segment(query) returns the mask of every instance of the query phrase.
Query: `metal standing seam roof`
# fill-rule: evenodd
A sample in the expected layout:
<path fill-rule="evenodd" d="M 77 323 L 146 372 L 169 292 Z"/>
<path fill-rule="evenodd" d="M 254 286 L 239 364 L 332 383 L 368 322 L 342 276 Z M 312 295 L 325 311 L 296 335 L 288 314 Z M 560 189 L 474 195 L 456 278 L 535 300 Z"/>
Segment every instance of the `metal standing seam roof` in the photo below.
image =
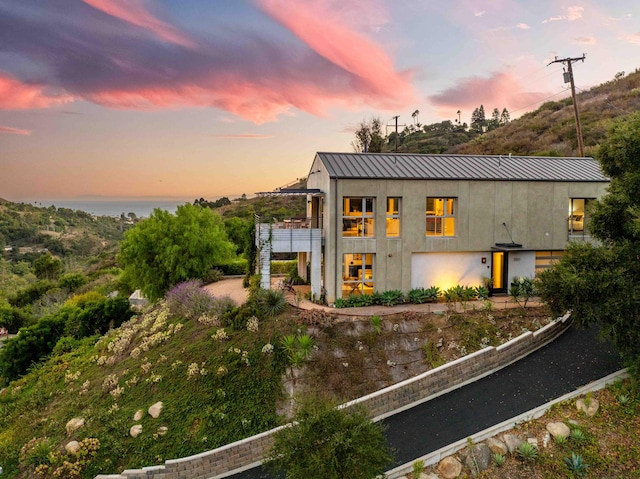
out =
<path fill-rule="evenodd" d="M 496 155 L 404 154 L 360 153 L 336 153 L 318 152 L 317 156 L 327 169 L 330 177 L 338 179 L 415 179 L 470 180 L 523 181 L 606 182 L 611 181 L 603 173 L 598 162 L 591 157 L 555 157 Z"/>

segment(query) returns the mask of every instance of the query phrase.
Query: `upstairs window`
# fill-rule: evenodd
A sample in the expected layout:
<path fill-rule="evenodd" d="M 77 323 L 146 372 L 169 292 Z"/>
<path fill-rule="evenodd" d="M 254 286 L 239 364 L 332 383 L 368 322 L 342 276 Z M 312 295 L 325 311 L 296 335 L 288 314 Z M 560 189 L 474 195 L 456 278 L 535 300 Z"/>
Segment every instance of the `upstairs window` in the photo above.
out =
<path fill-rule="evenodd" d="M 386 223 L 386 237 L 400 237 L 400 208 L 401 198 L 397 197 L 388 197 L 387 200 Z"/>
<path fill-rule="evenodd" d="M 345 197 L 343 200 L 343 237 L 374 237 L 374 215 L 375 199 L 368 197 Z"/>
<path fill-rule="evenodd" d="M 585 227 L 587 218 L 587 211 L 590 199 L 580 198 L 572 198 L 569 203 L 568 230 L 569 235 L 585 235 L 586 231 Z"/>
<path fill-rule="evenodd" d="M 449 198 L 427 197 L 426 202 L 426 236 L 455 236 L 455 198 Z"/>

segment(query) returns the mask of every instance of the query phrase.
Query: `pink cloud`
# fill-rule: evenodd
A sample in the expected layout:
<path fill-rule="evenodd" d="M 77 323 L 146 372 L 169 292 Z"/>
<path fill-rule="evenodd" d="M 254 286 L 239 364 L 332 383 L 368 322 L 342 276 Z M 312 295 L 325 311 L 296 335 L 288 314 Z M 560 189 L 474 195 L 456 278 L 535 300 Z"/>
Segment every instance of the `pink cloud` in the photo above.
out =
<path fill-rule="evenodd" d="M 190 48 L 194 48 L 195 44 L 177 29 L 157 18 L 146 9 L 144 4 L 144 0 L 82 0 L 86 3 L 94 8 L 123 21 L 150 31 L 163 40 Z"/>
<path fill-rule="evenodd" d="M 488 78 L 472 77 L 462 79 L 453 87 L 430 97 L 429 100 L 444 114 L 460 109 L 471 111 L 483 103 L 486 112 L 490 112 L 494 108 L 506 108 L 511 112 L 534 104 L 541 101 L 550 96 L 550 92 L 535 92 L 525 91 L 519 80 L 509 72 L 497 72 Z"/>
<path fill-rule="evenodd" d="M 247 139 L 254 140 L 269 139 L 274 137 L 272 135 L 256 134 L 251 134 L 248 133 L 244 134 L 226 134 L 214 135 L 214 137 L 222 139 Z"/>
<path fill-rule="evenodd" d="M 356 0 L 338 2 L 329 0 L 310 2 L 302 0 L 257 0 L 260 7 L 269 15 L 294 34 L 309 47 L 324 58 L 355 76 L 368 93 L 370 100 L 384 108 L 392 108 L 409 105 L 417 96 L 408 75 L 396 71 L 387 53 L 378 45 L 356 30 L 346 16 L 341 14 L 347 7 L 356 8 L 361 4 Z M 375 8 L 368 4 L 368 9 Z"/>
<path fill-rule="evenodd" d="M 567 15 L 560 15 L 548 18 L 541 23 L 549 23 L 559 21 L 575 21 L 581 19 L 584 11 L 584 7 L 578 6 L 571 6 L 567 8 Z"/>
<path fill-rule="evenodd" d="M 45 94 L 41 85 L 29 84 L 23 83 L 0 70 L 0 109 L 5 110 L 19 110 L 26 109 L 45 108 L 72 101 L 72 97 L 67 95 L 57 96 L 49 96 Z"/>
<path fill-rule="evenodd" d="M 640 33 L 636 33 L 634 34 L 626 35 L 620 37 L 621 40 L 627 43 L 635 44 L 640 45 Z"/>
<path fill-rule="evenodd" d="M 31 130 L 21 129 L 11 127 L 3 126 L 0 125 L 0 134 L 6 134 L 23 135 L 27 135 L 25 136 L 31 135 L 32 131 Z"/>
<path fill-rule="evenodd" d="M 584 37 L 577 37 L 573 39 L 573 43 L 583 45 L 593 45 L 597 42 L 596 41 L 595 37 L 591 36 L 588 36 Z"/>

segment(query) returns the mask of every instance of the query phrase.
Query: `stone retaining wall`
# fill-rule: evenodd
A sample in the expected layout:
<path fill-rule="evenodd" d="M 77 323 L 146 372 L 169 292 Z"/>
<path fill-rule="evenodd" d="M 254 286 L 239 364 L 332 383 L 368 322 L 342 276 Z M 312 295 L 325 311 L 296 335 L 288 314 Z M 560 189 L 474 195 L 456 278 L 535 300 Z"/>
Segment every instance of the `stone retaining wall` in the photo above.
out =
<path fill-rule="evenodd" d="M 450 390 L 483 377 L 514 362 L 547 344 L 567 330 L 571 323 L 569 313 L 534 332 L 527 332 L 512 340 L 498 347 L 489 347 L 412 378 L 345 404 L 343 408 L 356 404 L 363 404 L 371 413 L 375 421 L 443 394 Z M 95 479 L 204 479 L 223 476 L 258 465 L 271 445 L 277 428 L 216 449 L 185 458 L 166 461 L 164 465 L 149 467 L 137 470 L 126 470 L 119 474 L 99 475 Z"/>

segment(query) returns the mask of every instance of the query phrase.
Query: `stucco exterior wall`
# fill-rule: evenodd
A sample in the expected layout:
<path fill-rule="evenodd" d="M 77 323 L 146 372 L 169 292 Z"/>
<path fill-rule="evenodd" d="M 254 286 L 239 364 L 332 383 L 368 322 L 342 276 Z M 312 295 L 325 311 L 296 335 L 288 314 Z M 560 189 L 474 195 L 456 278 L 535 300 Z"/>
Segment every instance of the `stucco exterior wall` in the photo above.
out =
<path fill-rule="evenodd" d="M 323 223 L 324 239 L 324 267 L 323 280 L 328 302 L 333 303 L 340 293 L 343 254 L 348 253 L 374 253 L 375 289 L 379 291 L 398 289 L 408 292 L 413 284 L 412 258 L 417 253 L 458 253 L 465 252 L 484 253 L 490 266 L 491 256 L 489 252 L 496 243 L 517 242 L 528 254 L 514 255 L 509 258 L 509 276 L 533 276 L 535 272 L 535 250 L 564 250 L 568 241 L 567 220 L 570 198 L 596 198 L 603 195 L 608 183 L 602 182 L 504 181 L 369 179 L 331 179 L 317 156 L 310 171 L 318 171 L 309 177 L 308 188 L 320 188 L 325 194 Z M 344 197 L 375 197 L 375 238 L 342 238 L 342 201 Z M 455 197 L 455 237 L 427 237 L 425 215 L 427 197 Z M 399 238 L 387 238 L 385 233 L 386 197 L 401 197 L 401 233 Z"/>

